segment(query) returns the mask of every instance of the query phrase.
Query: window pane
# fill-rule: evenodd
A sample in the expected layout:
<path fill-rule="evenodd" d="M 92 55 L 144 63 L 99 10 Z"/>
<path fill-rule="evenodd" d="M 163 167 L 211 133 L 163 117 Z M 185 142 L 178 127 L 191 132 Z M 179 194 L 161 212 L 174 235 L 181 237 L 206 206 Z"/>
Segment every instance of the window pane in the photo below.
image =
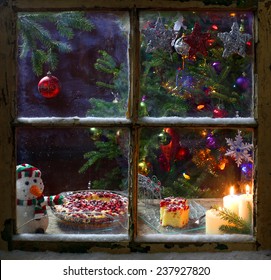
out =
<path fill-rule="evenodd" d="M 165 116 L 230 118 L 239 117 L 253 117 L 253 109 L 253 14 L 249 12 L 230 13 L 217 11 L 213 12 L 185 12 L 142 12 L 140 17 L 141 23 L 141 105 L 141 116 L 161 117 Z"/>
<path fill-rule="evenodd" d="M 252 234 L 252 205 L 253 183 L 253 136 L 251 131 L 240 130 L 167 128 L 161 129 L 142 128 L 141 132 L 139 168 L 139 198 L 138 205 L 139 209 L 140 235 L 153 233 L 202 234 L 241 233 Z M 221 207 L 218 213 L 231 223 L 232 228 L 226 227 L 222 231 L 218 231 L 219 222 L 222 222 L 220 218 L 210 223 L 209 212 L 210 207 Z M 167 210 L 168 217 L 164 217 L 165 213 L 159 213 L 164 206 Z M 231 220 L 232 210 L 235 214 L 235 221 Z M 231 187 L 233 188 L 234 195 L 229 196 Z M 230 200 L 231 207 L 222 198 Z M 186 200 L 188 207 L 184 203 L 185 198 Z M 245 205 L 243 200 L 248 201 Z M 199 219 L 199 223 L 194 223 Z M 240 217 L 244 219 L 240 221 Z"/>
<path fill-rule="evenodd" d="M 129 136 L 127 129 L 103 129 L 95 127 L 91 128 L 55 129 L 18 128 L 17 133 L 17 199 L 23 203 L 29 200 L 38 200 L 39 194 L 32 192 L 33 185 L 39 185 L 40 178 L 44 186 L 43 196 L 48 196 L 61 194 L 66 198 L 61 198 L 60 204 L 65 203 L 66 199 L 71 199 L 69 210 L 63 208 L 66 204 L 58 205 L 54 208 L 47 206 L 50 223 L 46 232 L 51 233 L 95 233 L 99 230 L 109 233 L 127 233 L 127 211 L 128 203 L 127 194 L 128 158 Z M 20 224 L 20 218 L 26 222 L 33 218 L 33 213 L 24 212 L 28 206 L 18 206 L 19 215 L 18 222 Z M 89 192 L 96 193 L 98 197 L 91 197 Z M 91 214 L 95 215 L 96 220 L 91 218 Z M 28 228 L 21 227 L 27 232 Z M 34 167 L 27 166 L 23 164 L 28 164 Z M 99 222 L 103 220 L 103 226 Z M 37 172 L 35 167 L 42 173 Z"/>
<path fill-rule="evenodd" d="M 76 116 L 83 117 L 87 116 L 100 117 L 124 117 L 127 109 L 128 89 L 128 79 L 129 75 L 127 50 L 128 46 L 129 20 L 128 13 L 124 12 L 109 13 L 101 12 L 90 12 L 86 13 L 76 12 L 64 12 L 60 13 L 18 13 L 18 20 L 19 35 L 18 40 L 19 49 L 18 58 L 18 117 L 49 117 L 53 116 L 60 117 Z M 49 70 L 52 75 L 46 75 Z"/>

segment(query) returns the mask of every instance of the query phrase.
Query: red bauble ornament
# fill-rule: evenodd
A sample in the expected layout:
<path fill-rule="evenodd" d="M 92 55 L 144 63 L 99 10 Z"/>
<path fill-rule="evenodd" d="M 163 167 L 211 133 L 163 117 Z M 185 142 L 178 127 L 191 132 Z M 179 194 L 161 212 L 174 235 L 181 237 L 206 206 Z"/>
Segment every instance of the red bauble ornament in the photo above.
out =
<path fill-rule="evenodd" d="M 186 159 L 189 155 L 189 149 L 186 147 L 180 147 L 180 148 L 176 154 L 175 157 L 176 160 L 182 160 Z"/>
<path fill-rule="evenodd" d="M 227 117 L 228 114 L 226 110 L 221 109 L 221 108 L 218 107 L 214 109 L 213 112 L 213 117 L 216 118 L 222 118 Z"/>
<path fill-rule="evenodd" d="M 60 92 L 60 88 L 61 88 L 59 80 L 54 75 L 53 77 L 49 71 L 46 76 L 41 79 L 38 84 L 38 89 L 41 95 L 46 98 L 53 98 L 59 94 Z"/>

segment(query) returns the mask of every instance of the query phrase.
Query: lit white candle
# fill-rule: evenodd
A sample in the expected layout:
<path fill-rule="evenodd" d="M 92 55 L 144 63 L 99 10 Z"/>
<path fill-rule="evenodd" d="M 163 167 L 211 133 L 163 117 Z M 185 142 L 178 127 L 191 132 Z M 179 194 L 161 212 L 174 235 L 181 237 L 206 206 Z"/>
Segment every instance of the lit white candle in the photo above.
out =
<path fill-rule="evenodd" d="M 239 196 L 235 195 L 234 194 L 234 189 L 233 185 L 230 189 L 230 195 L 223 197 L 223 207 L 228 209 L 238 215 L 239 215 Z"/>
<path fill-rule="evenodd" d="M 251 193 L 250 195 L 250 188 L 247 184 L 246 189 L 246 194 L 240 195 L 239 204 L 239 216 L 249 223 L 252 223 L 252 219 L 253 203 L 253 197 Z"/>
<path fill-rule="evenodd" d="M 223 234 L 223 233 L 220 229 L 219 231 L 220 226 L 225 225 L 229 225 L 229 223 L 221 218 L 218 214 L 219 213 L 218 210 L 214 209 L 211 209 L 206 211 L 206 234 Z"/>

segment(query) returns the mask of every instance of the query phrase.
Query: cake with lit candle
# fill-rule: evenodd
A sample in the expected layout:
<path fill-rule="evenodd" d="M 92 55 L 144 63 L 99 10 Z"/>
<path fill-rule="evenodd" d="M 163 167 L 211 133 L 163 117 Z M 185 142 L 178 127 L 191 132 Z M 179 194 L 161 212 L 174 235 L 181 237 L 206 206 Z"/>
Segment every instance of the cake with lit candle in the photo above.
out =
<path fill-rule="evenodd" d="M 160 222 L 162 226 L 171 226 L 177 228 L 181 228 L 185 227 L 188 223 L 189 219 L 189 210 L 190 212 L 189 206 L 186 199 L 179 197 L 169 197 L 162 199 L 160 202 Z"/>

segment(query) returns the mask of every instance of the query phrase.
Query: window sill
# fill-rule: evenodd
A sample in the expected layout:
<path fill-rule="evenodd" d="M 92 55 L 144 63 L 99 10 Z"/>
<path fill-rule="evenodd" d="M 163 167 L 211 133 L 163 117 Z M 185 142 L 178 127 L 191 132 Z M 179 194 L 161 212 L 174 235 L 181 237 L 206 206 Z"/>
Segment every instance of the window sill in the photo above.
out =
<path fill-rule="evenodd" d="M 24 234 L 13 235 L 13 241 L 46 241 L 55 242 L 59 241 L 64 242 L 124 242 L 129 240 L 129 238 L 127 234 L 103 234 L 99 233 L 95 234 L 45 234 L 33 234 L 24 233 Z"/>
<path fill-rule="evenodd" d="M 148 234 L 150 235 L 140 236 L 136 238 L 136 241 L 142 243 L 150 242 L 169 243 L 182 243 L 180 242 L 187 243 L 200 243 L 221 242 L 236 242 L 241 243 L 254 242 L 255 238 L 251 235 L 237 234 L 231 235 L 233 234 L 213 235 L 207 235 L 201 234 L 195 235 L 181 234 L 183 235 L 178 234 L 174 234 L 168 235 L 162 234 L 156 235 L 158 234 Z"/>

